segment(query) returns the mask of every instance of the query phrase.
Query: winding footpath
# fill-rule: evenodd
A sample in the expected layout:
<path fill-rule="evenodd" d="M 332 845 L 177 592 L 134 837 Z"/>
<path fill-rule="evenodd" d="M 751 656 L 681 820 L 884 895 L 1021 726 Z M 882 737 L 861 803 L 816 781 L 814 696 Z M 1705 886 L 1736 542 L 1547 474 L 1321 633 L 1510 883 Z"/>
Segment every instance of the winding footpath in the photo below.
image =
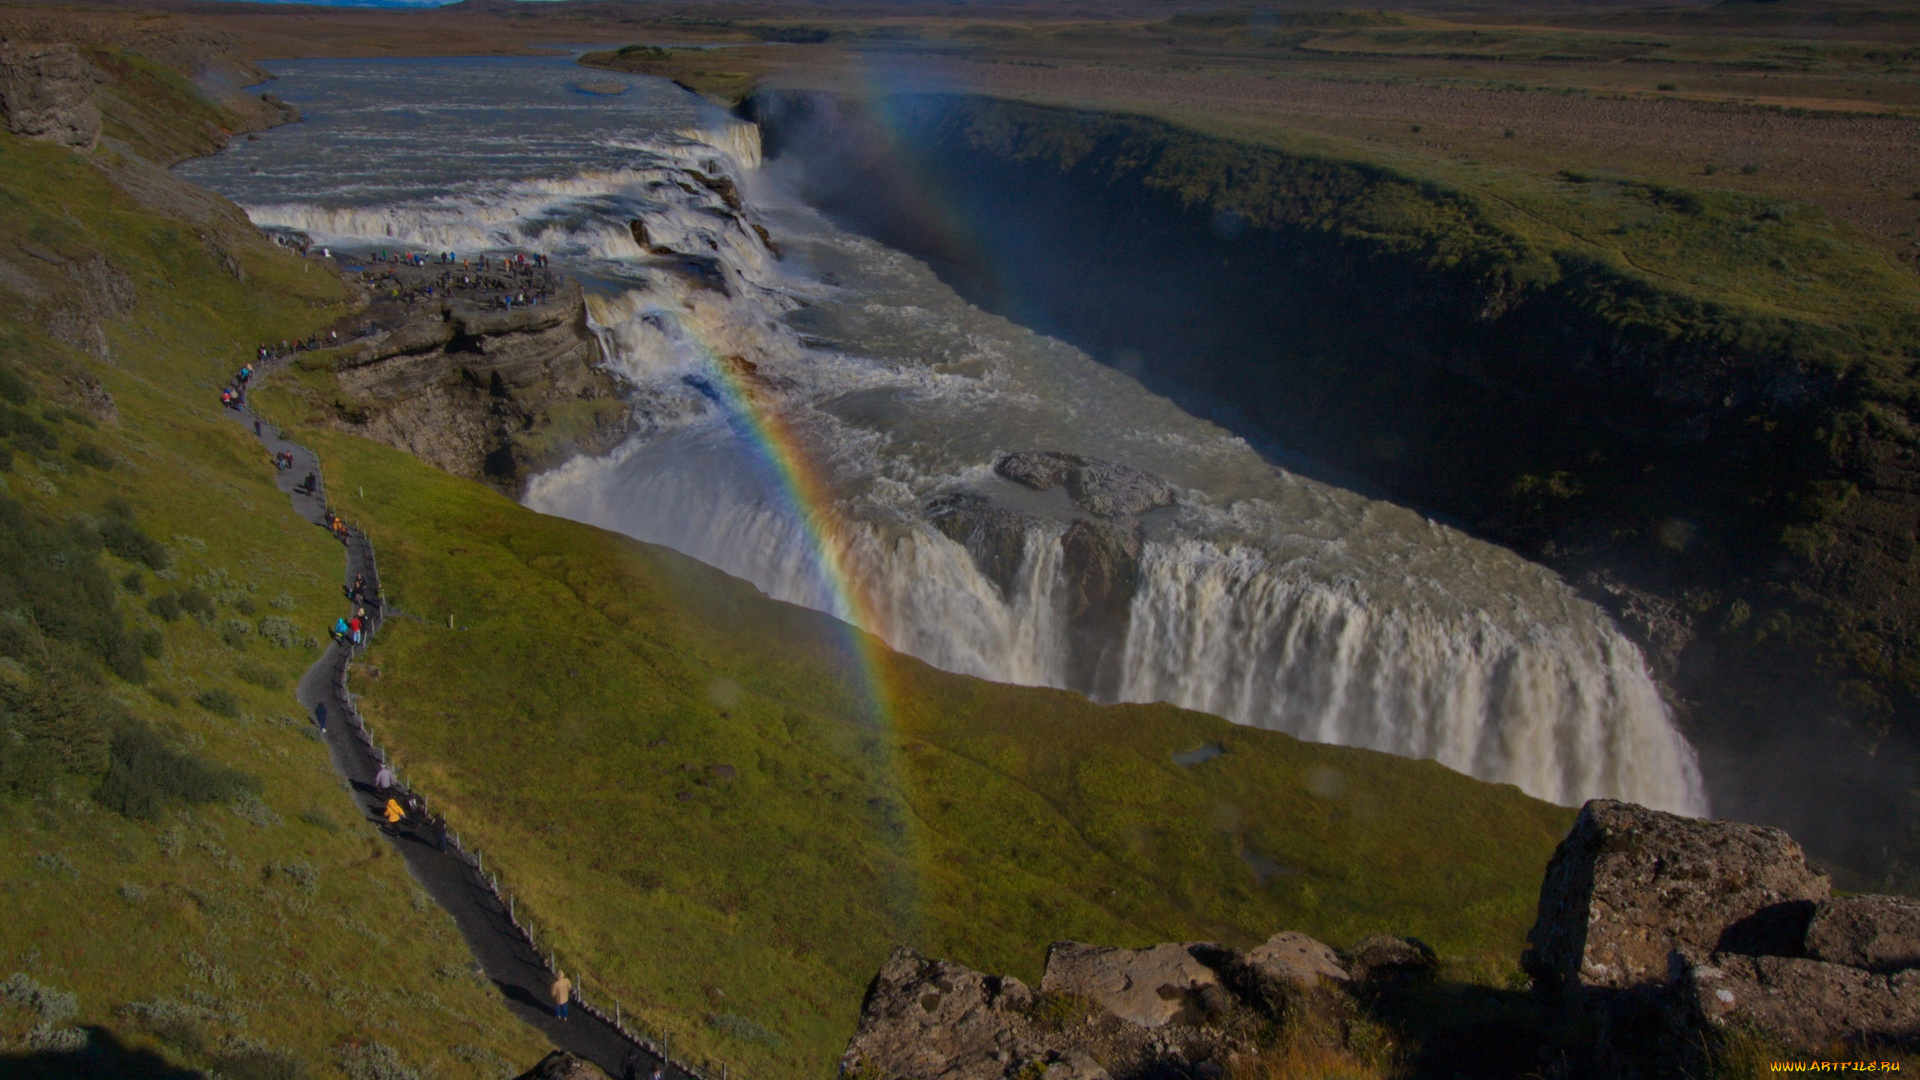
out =
<path fill-rule="evenodd" d="M 442 852 L 429 825 L 411 820 L 390 831 L 379 814 L 387 796 L 375 793 L 374 778 L 383 760 L 346 690 L 346 673 L 358 647 L 337 640 L 300 680 L 296 695 L 311 719 L 323 704 L 328 720 L 323 736 L 336 769 L 348 782 L 366 822 L 381 827 L 417 882 L 454 920 L 476 962 L 500 990 L 515 1015 L 544 1034 L 555 1047 L 594 1062 L 618 1080 L 645 1080 L 659 1067 L 669 1080 L 711 1080 L 697 1071 L 672 1062 L 656 1044 L 617 1027 L 615 1019 L 577 999 L 567 1020 L 556 1019 L 547 989 L 555 978 L 546 960 L 481 869 L 482 861 L 450 841 Z M 284 439 L 277 429 L 245 407 L 226 410 L 255 434 L 270 454 L 291 453 L 294 467 L 278 472 L 278 486 L 290 499 L 294 510 L 317 527 L 328 528 L 330 517 L 323 479 L 310 493 L 299 486 L 308 474 L 321 478 L 320 465 L 314 452 Z M 363 575 L 371 599 L 365 602 L 369 623 L 362 637 L 368 640 L 383 622 L 384 604 L 372 547 L 363 533 L 349 527 L 345 540 L 346 563 L 342 586 L 350 587 L 356 575 Z"/>

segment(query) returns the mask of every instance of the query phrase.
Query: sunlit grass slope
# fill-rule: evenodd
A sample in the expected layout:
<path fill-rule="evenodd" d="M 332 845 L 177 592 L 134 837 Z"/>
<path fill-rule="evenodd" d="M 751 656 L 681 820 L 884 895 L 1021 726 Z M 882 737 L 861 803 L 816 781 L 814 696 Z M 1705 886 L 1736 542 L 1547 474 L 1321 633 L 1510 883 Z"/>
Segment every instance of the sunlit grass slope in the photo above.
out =
<path fill-rule="evenodd" d="M 526 510 L 491 491 L 361 440 L 313 431 L 346 514 L 371 533 L 390 598 L 407 614 L 389 621 L 355 684 L 371 721 L 419 783 L 486 852 L 558 955 L 688 1049 L 755 1076 L 826 1076 L 854 1026 L 864 985 L 895 943 L 1036 980 L 1048 941 L 1070 938 L 1121 945 L 1206 938 L 1244 946 L 1291 927 L 1344 945 L 1367 933 L 1415 934 L 1495 980 L 1512 969 L 1533 914 L 1541 871 L 1572 813 L 1423 762 L 1311 744 L 1166 706 L 1100 707 L 1069 693 L 1000 685 L 945 673 L 883 650 L 880 677 L 893 706 L 875 721 L 839 625 L 669 551 Z M 1187 767 L 1172 756 L 1210 743 L 1226 753 Z M 296 417 L 306 404 L 283 395 L 268 404 Z"/>
<path fill-rule="evenodd" d="M 257 444 L 220 411 L 216 387 L 256 342 L 296 335 L 338 312 L 342 287 L 218 221 L 189 222 L 131 200 L 77 154 L 0 134 L 0 249 L 9 301 L 0 307 L 0 365 L 8 373 L 0 515 L 8 520 L 0 638 L 0 1046 L 0 1074 L 35 1075 L 35 1053 L 75 1045 L 78 1026 L 92 1027 L 95 1050 L 112 1043 L 232 1077 L 499 1077 L 520 1072 L 546 1049 L 475 974 L 451 922 L 419 893 L 388 846 L 356 813 L 291 692 L 340 606 L 340 548 L 291 513 Z M 133 307 L 119 318 L 99 310 L 113 358 L 102 361 L 46 337 L 51 312 L 101 306 L 84 281 L 98 256 L 130 283 Z M 112 419 L 76 391 L 82 376 L 98 378 L 118 410 Z M 77 604 L 97 621 L 91 636 L 61 629 Z M 210 251 L 210 235 L 238 262 L 242 283 Z M 113 651 L 116 640 L 140 641 L 144 655 Z"/>

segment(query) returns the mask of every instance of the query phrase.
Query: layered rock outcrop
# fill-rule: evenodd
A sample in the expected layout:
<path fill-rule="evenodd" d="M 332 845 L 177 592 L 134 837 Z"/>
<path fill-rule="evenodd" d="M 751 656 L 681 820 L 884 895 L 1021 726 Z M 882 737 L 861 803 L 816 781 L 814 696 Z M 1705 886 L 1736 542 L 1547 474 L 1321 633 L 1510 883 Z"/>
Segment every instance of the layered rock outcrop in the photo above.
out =
<path fill-rule="evenodd" d="M 0 110 L 8 131 L 16 135 L 57 142 L 83 150 L 91 150 L 100 136 L 101 114 L 92 97 L 101 77 L 72 44 L 17 44 L 0 41 Z"/>
<path fill-rule="evenodd" d="M 486 481 L 516 495 L 527 477 L 577 452 L 602 453 L 612 449 L 632 431 L 632 420 L 617 378 L 599 366 L 599 346 L 586 326 L 584 300 L 577 285 L 569 284 L 545 303 L 504 310 L 480 308 L 455 302 L 413 305 L 404 317 L 372 337 L 340 349 L 334 362 L 343 396 L 335 403 L 334 421 L 358 434 L 404 450 L 447 472 Z"/>

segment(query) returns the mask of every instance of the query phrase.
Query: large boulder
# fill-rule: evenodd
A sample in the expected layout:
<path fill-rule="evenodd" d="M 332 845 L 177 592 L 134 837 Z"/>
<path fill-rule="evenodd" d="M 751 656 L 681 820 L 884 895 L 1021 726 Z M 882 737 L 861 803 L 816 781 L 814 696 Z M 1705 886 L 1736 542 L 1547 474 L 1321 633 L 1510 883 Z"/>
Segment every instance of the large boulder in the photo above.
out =
<path fill-rule="evenodd" d="M 1799 846 L 1782 830 L 1741 823 L 1697 820 L 1607 799 L 1588 802 L 1550 860 L 1523 966 L 1546 987 L 1622 990 L 1658 987 L 1668 980 L 1670 955 L 1681 948 L 1705 957 L 1718 951 L 1756 955 L 1796 956 L 1802 951 L 1807 925 L 1817 904 L 1830 896 L 1829 879 L 1809 869 Z"/>
<path fill-rule="evenodd" d="M 1839 964 L 1804 958 L 1720 954 L 1707 958 L 1683 949 L 1673 956 L 1673 978 L 1668 1000 L 1671 1023 L 1682 1036 L 1682 1047 L 1697 1041 L 1690 1036 L 1706 1030 L 1758 1029 L 1800 1051 L 1825 1051 L 1838 1043 L 1907 1048 L 1920 1047 L 1920 970 L 1883 975 Z"/>
<path fill-rule="evenodd" d="M 91 99 L 98 75 L 71 44 L 17 44 L 0 41 L 0 112 L 10 133 L 55 142 L 82 149 L 92 149 L 100 134 L 101 114 Z"/>
<path fill-rule="evenodd" d="M 1000 476 L 1038 491 L 1044 491 L 1062 483 L 1071 472 L 1087 460 L 1075 455 L 1044 451 L 1023 451 L 1006 455 L 996 462 L 995 469 Z"/>
<path fill-rule="evenodd" d="M 1347 969 L 1354 980 L 1363 982 L 1428 975 L 1438 968 L 1438 957 L 1430 947 L 1416 939 L 1381 936 L 1371 936 L 1358 941 L 1350 951 Z"/>
<path fill-rule="evenodd" d="M 1089 513 L 1108 518 L 1130 517 L 1155 509 L 1173 505 L 1175 498 L 1174 489 L 1159 477 L 1122 464 L 1100 461 L 1089 461 L 1066 476 L 1067 491 L 1078 505 Z"/>
<path fill-rule="evenodd" d="M 1029 1059 L 1041 1052 L 1021 1011 L 1032 1004 L 1032 993 L 1016 979 L 990 977 L 949 961 L 928 959 L 904 947 L 896 949 L 870 984 L 857 1031 L 842 1060 L 845 1064 L 863 1063 L 889 1077 L 940 1077 L 946 1080 L 997 1080 L 1013 1058 Z"/>
<path fill-rule="evenodd" d="M 1885 974 L 1920 967 L 1920 901 L 1901 897 L 1870 895 L 1830 899 L 1818 905 L 1806 934 L 1805 951 L 1809 958 Z"/>
<path fill-rule="evenodd" d="M 1341 985 L 1350 981 L 1350 976 L 1333 950 L 1317 940 L 1299 932 L 1285 931 L 1274 935 L 1266 942 L 1245 953 L 1246 966 L 1265 981 L 1286 985 L 1301 991 L 1310 991 L 1318 988 L 1324 980 Z"/>
<path fill-rule="evenodd" d="M 1194 1024 L 1205 1018 L 1210 1008 L 1210 999 L 1225 992 L 1215 971 L 1195 957 L 1191 944 L 1162 944 L 1138 950 L 1060 941 L 1050 948 L 1041 987 L 1044 993 L 1071 995 L 1091 1000 L 1115 1016 L 1145 1028 L 1158 1028 L 1173 1023 Z"/>

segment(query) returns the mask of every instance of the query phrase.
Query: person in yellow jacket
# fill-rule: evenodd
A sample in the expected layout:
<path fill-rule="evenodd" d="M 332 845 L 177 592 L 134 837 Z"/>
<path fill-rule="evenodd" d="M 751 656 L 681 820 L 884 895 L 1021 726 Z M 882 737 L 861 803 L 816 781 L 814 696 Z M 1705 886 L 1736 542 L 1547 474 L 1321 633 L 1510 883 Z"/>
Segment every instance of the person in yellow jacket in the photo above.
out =
<path fill-rule="evenodd" d="M 406 816 L 406 812 L 397 799 L 389 798 L 381 815 L 391 829 L 397 833 L 398 826 L 402 819 Z"/>
<path fill-rule="evenodd" d="M 568 1007 L 573 985 L 563 972 L 556 972 L 557 977 L 550 987 L 550 994 L 555 1004 L 555 1014 L 558 1019 L 564 1020 L 568 1019 Z"/>

